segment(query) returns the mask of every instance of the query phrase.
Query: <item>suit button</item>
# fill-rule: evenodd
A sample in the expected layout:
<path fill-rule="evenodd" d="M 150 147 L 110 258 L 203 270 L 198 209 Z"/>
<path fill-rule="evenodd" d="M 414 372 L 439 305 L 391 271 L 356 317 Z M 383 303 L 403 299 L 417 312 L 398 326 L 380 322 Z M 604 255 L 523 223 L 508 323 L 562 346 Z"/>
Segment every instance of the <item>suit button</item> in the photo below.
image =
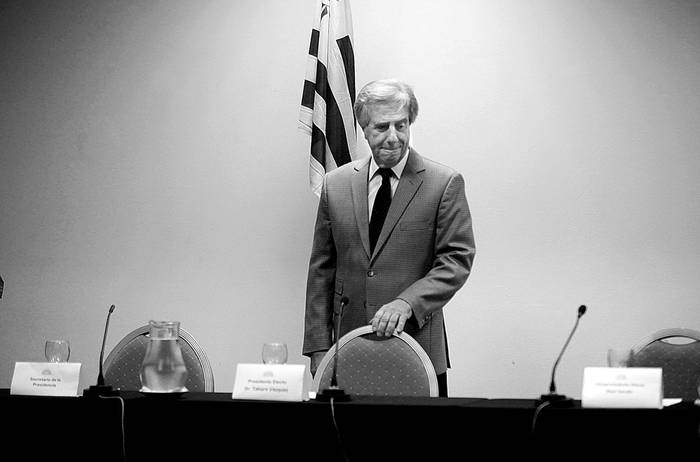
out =
<path fill-rule="evenodd" d="M 367 276 L 370 277 L 374 277 L 375 273 L 373 270 L 370 270 L 367 272 Z"/>

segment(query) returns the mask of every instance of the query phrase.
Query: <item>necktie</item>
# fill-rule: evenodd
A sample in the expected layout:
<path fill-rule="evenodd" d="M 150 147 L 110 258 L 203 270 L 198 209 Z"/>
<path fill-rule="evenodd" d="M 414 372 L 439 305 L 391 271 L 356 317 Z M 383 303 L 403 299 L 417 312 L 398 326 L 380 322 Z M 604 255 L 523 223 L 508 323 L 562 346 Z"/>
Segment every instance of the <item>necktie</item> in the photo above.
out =
<path fill-rule="evenodd" d="M 388 210 L 390 206 L 392 197 L 390 180 L 392 175 L 391 169 L 387 168 L 379 168 L 378 172 L 382 177 L 382 182 L 375 199 L 369 226 L 370 249 L 373 254 L 376 242 L 380 233 Z"/>

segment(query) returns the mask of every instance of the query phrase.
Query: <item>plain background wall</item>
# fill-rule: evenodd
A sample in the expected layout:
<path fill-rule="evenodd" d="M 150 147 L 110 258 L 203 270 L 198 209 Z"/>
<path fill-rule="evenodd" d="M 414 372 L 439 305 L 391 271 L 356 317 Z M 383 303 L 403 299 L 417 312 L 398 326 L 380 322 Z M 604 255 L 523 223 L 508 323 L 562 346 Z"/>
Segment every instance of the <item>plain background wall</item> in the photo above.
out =
<path fill-rule="evenodd" d="M 106 351 L 131 329 L 152 319 L 176 319 L 201 342 L 213 364 L 217 391 L 231 392 L 237 362 L 258 362 L 263 341 L 287 341 L 292 363 L 309 363 L 300 355 L 306 274 L 317 201 L 308 186 L 309 139 L 296 128 L 315 0 L 17 1 L 0 3 L 0 271 L 6 286 L 0 305 L 0 387 L 10 387 L 14 361 L 41 361 L 46 338 L 64 337 L 72 341 L 72 361 L 82 362 L 81 389 L 95 383 L 100 343 L 108 306 L 115 304 Z M 468 1 L 352 0 L 357 86 L 378 78 L 399 77 L 414 85 L 422 109 L 413 128 L 414 145 L 422 154 L 459 169 L 466 177 L 478 251 L 470 280 L 445 308 L 453 367 L 449 375 L 451 396 L 536 397 L 547 391 L 551 367 L 574 322 L 579 304 L 589 308 L 557 372 L 558 392 L 580 397 L 583 367 L 604 365 L 607 348 L 628 346 L 659 328 L 678 326 L 700 329 L 700 181 L 700 2 L 676 0 L 490 0 Z"/>

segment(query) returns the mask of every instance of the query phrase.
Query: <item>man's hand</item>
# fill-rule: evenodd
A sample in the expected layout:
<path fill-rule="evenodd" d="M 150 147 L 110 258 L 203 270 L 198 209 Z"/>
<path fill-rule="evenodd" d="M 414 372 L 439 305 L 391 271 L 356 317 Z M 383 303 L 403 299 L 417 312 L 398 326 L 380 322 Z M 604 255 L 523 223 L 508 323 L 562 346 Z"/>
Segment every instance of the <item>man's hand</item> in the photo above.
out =
<path fill-rule="evenodd" d="M 412 317 L 412 310 L 410 306 L 406 301 L 400 299 L 396 299 L 382 306 L 375 314 L 371 321 L 373 331 L 380 337 L 384 336 L 389 337 L 395 332 L 400 333 L 403 331 L 406 321 Z"/>
<path fill-rule="evenodd" d="M 310 358 L 310 371 L 312 375 L 312 377 L 315 376 L 316 371 L 326 353 L 326 351 L 313 352 Z"/>

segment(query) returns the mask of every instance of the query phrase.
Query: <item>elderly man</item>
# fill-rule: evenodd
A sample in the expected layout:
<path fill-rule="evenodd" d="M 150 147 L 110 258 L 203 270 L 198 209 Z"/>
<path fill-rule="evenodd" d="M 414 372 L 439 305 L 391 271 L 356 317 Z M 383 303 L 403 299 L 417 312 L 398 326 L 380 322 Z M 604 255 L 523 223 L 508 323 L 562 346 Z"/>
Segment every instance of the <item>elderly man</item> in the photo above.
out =
<path fill-rule="evenodd" d="M 450 168 L 423 157 L 410 146 L 410 128 L 417 116 L 418 104 L 411 86 L 397 80 L 379 80 L 367 84 L 358 94 L 354 111 L 373 155 L 339 167 L 326 175 L 319 203 L 308 273 L 303 354 L 309 356 L 312 375 L 333 341 L 333 313 L 344 296 L 350 300 L 343 313 L 340 336 L 356 328 L 370 323 L 378 336 L 388 336 L 404 330 L 418 341 L 428 354 L 438 375 L 439 396 L 447 396 L 447 370 L 449 362 L 443 307 L 464 284 L 470 273 L 475 252 L 471 217 L 465 193 L 465 183 L 461 174 Z"/>

